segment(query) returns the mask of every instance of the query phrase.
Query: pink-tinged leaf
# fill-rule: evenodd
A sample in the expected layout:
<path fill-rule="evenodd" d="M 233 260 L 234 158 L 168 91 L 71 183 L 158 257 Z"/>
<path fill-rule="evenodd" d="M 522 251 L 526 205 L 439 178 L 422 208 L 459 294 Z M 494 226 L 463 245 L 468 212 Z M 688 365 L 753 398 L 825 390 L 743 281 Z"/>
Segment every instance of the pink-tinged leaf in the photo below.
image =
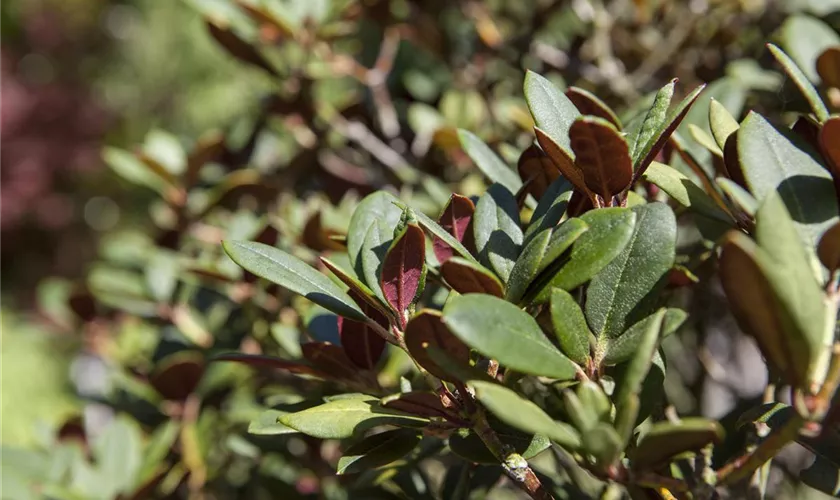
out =
<path fill-rule="evenodd" d="M 571 128 L 569 134 L 572 148 L 575 154 L 575 162 L 583 174 L 585 184 L 589 190 L 601 196 L 606 204 L 610 206 L 612 198 L 622 192 L 630 186 L 633 178 L 633 169 L 628 144 L 612 124 L 605 120 L 595 117 L 584 116 L 576 119 Z"/>
<path fill-rule="evenodd" d="M 386 340 L 381 336 L 367 323 L 345 318 L 338 316 L 338 328 L 341 341 L 341 346 L 349 359 L 359 368 L 370 370 L 374 368 L 385 348 Z M 357 303 L 368 317 L 381 326 L 384 331 L 388 330 L 389 324 L 388 319 L 377 309 L 369 305 L 362 296 L 351 288 L 348 293 Z"/>
<path fill-rule="evenodd" d="M 381 404 L 383 407 L 421 416 L 450 418 L 454 415 L 444 407 L 439 396 L 431 392 L 419 391 L 412 391 L 406 393 L 396 394 L 386 397 L 381 400 Z"/>
<path fill-rule="evenodd" d="M 469 240 L 472 236 L 472 231 L 469 230 L 470 225 L 475 208 L 474 203 L 468 198 L 457 194 L 453 194 L 449 202 L 438 220 L 440 226 L 457 240 L 469 248 Z M 439 237 L 433 236 L 433 250 L 438 261 L 442 264 L 452 257 L 455 253 L 454 249 Z"/>
<path fill-rule="evenodd" d="M 409 310 L 422 291 L 425 281 L 426 268 L 425 263 L 425 236 L 420 226 L 414 223 L 408 223 L 402 232 L 396 236 L 384 260 L 382 268 L 381 287 L 387 301 L 397 314 L 401 328 L 405 327 Z"/>
<path fill-rule="evenodd" d="M 288 360 L 266 355 L 258 355 L 239 353 L 227 353 L 213 357 L 211 361 L 227 361 L 240 363 L 256 367 L 280 369 L 295 374 L 311 375 L 325 378 L 326 374 L 310 365 L 306 363 Z"/>
<path fill-rule="evenodd" d="M 303 357 L 309 361 L 315 368 L 327 374 L 332 378 L 340 380 L 352 380 L 357 379 L 358 369 L 348 357 L 345 352 L 341 347 L 325 342 L 310 342 L 304 343 L 301 347 Z"/>
<path fill-rule="evenodd" d="M 565 93 L 568 98 L 583 115 L 595 116 L 606 120 L 613 124 L 617 129 L 621 130 L 622 126 L 618 118 L 609 106 L 596 96 L 590 92 L 577 87 L 569 87 Z"/>
<path fill-rule="evenodd" d="M 463 259 L 455 257 L 442 265 L 440 270 L 443 277 L 452 289 L 462 294 L 471 293 L 484 293 L 496 296 L 500 298 L 504 296 L 504 288 L 500 281 L 487 269 Z"/>
<path fill-rule="evenodd" d="M 443 380 L 458 381 L 455 377 L 447 372 L 436 363 L 427 352 L 428 347 L 435 347 L 445 351 L 452 360 L 468 366 L 470 359 L 470 348 L 454 335 L 442 321 L 440 311 L 424 310 L 412 318 L 406 327 L 404 339 L 409 353 L 415 361 L 433 375 Z"/>
<path fill-rule="evenodd" d="M 532 145 L 524 150 L 518 161 L 517 166 L 520 176 L 528 187 L 523 186 L 526 193 L 533 195 L 538 202 L 547 189 L 561 174 L 560 170 L 548 156 L 537 145 Z"/>

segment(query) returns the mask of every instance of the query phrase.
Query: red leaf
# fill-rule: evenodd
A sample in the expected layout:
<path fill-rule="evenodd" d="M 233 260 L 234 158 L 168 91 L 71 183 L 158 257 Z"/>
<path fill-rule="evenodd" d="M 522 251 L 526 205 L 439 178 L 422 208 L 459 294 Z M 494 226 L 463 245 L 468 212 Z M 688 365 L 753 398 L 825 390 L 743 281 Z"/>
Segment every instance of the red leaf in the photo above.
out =
<path fill-rule="evenodd" d="M 450 418 L 452 415 L 442 404 L 439 396 L 431 392 L 419 391 L 410 392 L 392 395 L 382 399 L 381 404 L 384 407 L 416 415 L 431 417 L 439 417 Z"/>
<path fill-rule="evenodd" d="M 454 360 L 469 366 L 470 354 L 470 348 L 454 335 L 443 322 L 440 311 L 424 310 L 412 318 L 406 327 L 404 339 L 408 350 L 414 360 L 433 375 L 443 380 L 457 381 L 432 360 L 427 353 L 427 346 L 435 346 L 446 352 Z"/>
<path fill-rule="evenodd" d="M 341 346 L 349 359 L 359 368 L 370 370 L 374 368 L 384 350 L 386 342 L 384 338 L 375 332 L 368 324 L 338 316 L 338 328 L 341 341 Z M 351 288 L 348 293 L 361 308 L 364 313 L 387 331 L 389 323 L 386 317 L 377 309 L 368 304 L 360 294 Z"/>
<path fill-rule="evenodd" d="M 342 348 L 336 345 L 324 342 L 310 342 L 305 343 L 301 346 L 303 357 L 309 361 L 315 368 L 329 375 L 333 378 L 341 380 L 352 380 L 357 378 L 358 369 L 347 356 Z"/>
<path fill-rule="evenodd" d="M 418 224 L 407 224 L 402 233 L 395 238 L 385 258 L 382 268 L 381 287 L 387 301 L 397 313 L 401 328 L 405 327 L 407 319 L 408 310 L 420 293 L 425 280 L 425 236 Z"/>
<path fill-rule="evenodd" d="M 588 195 L 590 192 L 585 183 L 583 173 L 568 153 L 549 136 L 539 128 L 534 128 L 537 140 L 541 148 L 557 167 L 563 176 L 579 190 Z"/>
<path fill-rule="evenodd" d="M 599 117 L 612 123 L 617 129 L 621 130 L 621 125 L 615 113 L 602 101 L 593 94 L 583 89 L 576 87 L 570 87 L 566 90 L 565 94 L 582 114 Z"/>
<path fill-rule="evenodd" d="M 574 161 L 583 174 L 585 183 L 588 189 L 602 197 L 606 205 L 611 205 L 613 197 L 625 190 L 631 183 L 633 179 L 633 169 L 628 144 L 616 129 L 608 121 L 595 117 L 580 117 L 572 124 L 569 133 L 572 148 L 576 156 Z"/>
<path fill-rule="evenodd" d="M 493 275 L 469 262 L 461 259 L 452 259 L 443 264 L 440 269 L 443 277 L 450 286 L 456 291 L 462 294 L 471 293 L 483 293 L 492 295 L 502 298 L 504 295 L 503 285 Z"/>
<path fill-rule="evenodd" d="M 468 198 L 457 194 L 453 194 L 449 202 L 438 220 L 440 226 L 460 242 L 464 244 L 469 248 L 475 245 L 468 245 L 472 237 L 472 231 L 469 230 L 475 208 L 474 203 Z M 433 239 L 433 247 L 435 255 L 440 263 L 442 264 L 454 255 L 454 251 L 446 242 L 435 236 Z"/>
<path fill-rule="evenodd" d="M 539 147 L 534 144 L 524 150 L 518 161 L 517 167 L 521 178 L 528 183 L 527 191 L 537 200 L 541 198 L 550 184 L 560 177 L 561 172 L 551 159 L 542 152 Z"/>
<path fill-rule="evenodd" d="M 156 367 L 149 380 L 150 384 L 167 400 L 184 400 L 194 391 L 201 379 L 205 369 L 202 355 L 193 351 L 186 351 L 177 353 L 167 357 Z"/>

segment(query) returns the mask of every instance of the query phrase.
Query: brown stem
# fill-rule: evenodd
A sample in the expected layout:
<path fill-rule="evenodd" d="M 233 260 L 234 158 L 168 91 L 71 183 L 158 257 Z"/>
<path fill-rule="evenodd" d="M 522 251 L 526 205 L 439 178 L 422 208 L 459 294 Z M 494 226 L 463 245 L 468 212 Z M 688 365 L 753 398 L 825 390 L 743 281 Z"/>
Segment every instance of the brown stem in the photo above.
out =
<path fill-rule="evenodd" d="M 534 500 L 553 500 L 551 493 L 546 489 L 530 467 L 527 461 L 520 455 L 501 442 L 494 430 L 490 427 L 485 414 L 481 408 L 477 408 L 473 420 L 473 429 L 483 442 L 499 461 L 505 473 L 518 487 L 524 491 Z"/>

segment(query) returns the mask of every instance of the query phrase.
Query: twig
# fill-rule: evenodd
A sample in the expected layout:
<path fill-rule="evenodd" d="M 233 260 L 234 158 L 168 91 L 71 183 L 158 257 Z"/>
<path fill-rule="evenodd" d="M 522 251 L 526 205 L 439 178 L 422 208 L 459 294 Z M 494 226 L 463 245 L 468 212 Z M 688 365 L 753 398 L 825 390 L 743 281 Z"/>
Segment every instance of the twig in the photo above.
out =
<path fill-rule="evenodd" d="M 795 415 L 780 428 L 762 441 L 753 449 L 729 462 L 717 471 L 717 484 L 722 485 L 735 483 L 749 476 L 766 462 L 771 459 L 786 445 L 796 439 L 805 421 L 800 415 Z"/>

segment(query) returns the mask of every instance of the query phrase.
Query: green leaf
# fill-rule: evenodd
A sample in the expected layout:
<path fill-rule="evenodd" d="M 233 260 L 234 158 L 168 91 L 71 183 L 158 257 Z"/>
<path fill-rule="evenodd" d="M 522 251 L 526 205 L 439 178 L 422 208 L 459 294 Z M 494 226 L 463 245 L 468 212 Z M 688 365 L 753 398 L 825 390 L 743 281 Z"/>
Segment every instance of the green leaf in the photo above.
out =
<path fill-rule="evenodd" d="M 512 193 L 516 193 L 522 186 L 522 181 L 518 176 L 516 172 L 512 169 L 500 158 L 480 139 L 472 133 L 466 130 L 458 129 L 458 136 L 463 149 L 476 165 L 492 182 L 497 183 L 503 186 Z"/>
<path fill-rule="evenodd" d="M 658 186 L 681 205 L 707 217 L 733 225 L 733 219 L 715 203 L 711 197 L 691 180 L 670 166 L 653 161 L 642 177 L 649 182 Z"/>
<path fill-rule="evenodd" d="M 592 337 L 581 308 L 572 296 L 564 290 L 559 288 L 551 288 L 551 304 L 550 309 L 553 327 L 561 349 L 571 360 L 583 366 L 588 362 L 590 354 L 590 337 Z"/>
<path fill-rule="evenodd" d="M 675 261 L 676 223 L 674 214 L 668 206 L 661 203 L 652 203 L 631 208 L 637 216 L 633 237 L 620 254 L 593 278 L 588 288 L 585 310 L 588 322 L 600 345 L 604 345 L 608 340 L 617 338 L 629 327 L 642 318 L 654 307 L 660 289 L 664 286 L 668 274 Z"/>
<path fill-rule="evenodd" d="M 799 477 L 802 482 L 810 487 L 832 496 L 836 498 L 840 498 L 840 469 L 830 461 L 822 457 L 817 456 L 812 464 L 799 473 Z"/>
<path fill-rule="evenodd" d="M 428 419 L 413 416 L 382 407 L 376 399 L 349 398 L 336 400 L 295 413 L 284 415 L 279 418 L 280 423 L 310 436 L 323 439 L 339 439 L 348 438 L 379 425 L 391 425 L 414 428 L 421 427 L 427 423 Z"/>
<path fill-rule="evenodd" d="M 541 129 L 572 158 L 569 130 L 577 117 L 581 116 L 580 112 L 568 98 L 548 80 L 534 72 L 527 71 L 524 82 L 524 95 L 537 127 Z"/>
<path fill-rule="evenodd" d="M 758 202 L 751 194 L 738 184 L 730 179 L 724 177 L 720 177 L 715 180 L 723 192 L 743 213 L 753 217 L 758 208 Z"/>
<path fill-rule="evenodd" d="M 580 218 L 572 218 L 551 229 L 545 230 L 542 234 L 535 237 L 524 249 L 517 260 L 510 274 L 505 297 L 509 302 L 518 303 L 536 277 L 563 255 L 581 235 L 588 231 L 588 226 Z"/>
<path fill-rule="evenodd" d="M 589 454 L 595 457 L 596 462 L 603 467 L 611 465 L 615 463 L 622 451 L 623 445 L 622 439 L 617 432 L 610 424 L 602 422 L 597 422 L 592 428 L 582 435 L 583 439 L 583 449 Z"/>
<path fill-rule="evenodd" d="M 405 429 L 397 429 L 373 435 L 349 447 L 338 461 L 337 470 L 338 475 L 362 472 L 387 465 L 401 458 L 411 452 L 421 440 L 417 432 Z"/>
<path fill-rule="evenodd" d="M 415 211 L 414 214 L 416 216 L 418 223 L 428 231 L 451 247 L 464 259 L 477 263 L 477 261 L 463 244 L 445 229 L 438 224 L 438 223 L 419 211 Z M 408 205 L 398 202 L 397 206 L 404 210 Z"/>
<path fill-rule="evenodd" d="M 105 163 L 118 175 L 124 179 L 134 184 L 143 185 L 161 193 L 165 185 L 159 176 L 153 172 L 139 159 L 133 154 L 127 151 L 121 149 L 110 147 L 105 147 L 102 152 L 102 157 Z"/>
<path fill-rule="evenodd" d="M 496 383 L 484 381 L 473 381 L 469 383 L 476 390 L 476 398 L 494 415 L 505 424 L 531 434 L 542 434 L 563 447 L 574 449 L 580 447 L 580 437 L 572 427 L 561 422 L 555 421 L 538 406 L 510 389 Z"/>
<path fill-rule="evenodd" d="M 139 473 L 136 477 L 140 482 L 145 482 L 152 478 L 164 468 L 165 464 L 163 463 L 169 453 L 178 436 L 179 426 L 176 421 L 170 420 L 156 429 L 155 429 L 143 451 L 143 458 L 141 467 Z"/>
<path fill-rule="evenodd" d="M 650 326 L 651 322 L 658 321 L 658 313 L 655 313 L 641 320 L 632 326 L 619 337 L 610 341 L 604 359 L 604 363 L 611 365 L 621 363 L 630 359 L 636 351 L 646 332 Z M 675 332 L 682 324 L 688 316 L 686 312 L 680 309 L 672 308 L 666 308 L 662 328 L 662 336 L 663 338 Z"/>
<path fill-rule="evenodd" d="M 523 235 L 520 225 L 518 208 L 514 197 L 509 190 L 499 184 L 494 184 L 488 190 L 478 201 L 473 221 L 473 228 L 477 253 L 482 264 L 494 270 L 504 283 L 506 283 L 520 251 L 523 240 Z"/>
<path fill-rule="evenodd" d="M 359 257 L 367 234 L 376 221 L 380 221 L 391 233 L 399 221 L 403 211 L 393 203 L 399 200 L 388 192 L 378 191 L 364 198 L 358 205 L 351 218 L 347 234 L 347 247 L 351 262 L 357 271 L 357 275 L 361 276 Z"/>
<path fill-rule="evenodd" d="M 724 431 L 720 424 L 715 421 L 697 417 L 682 419 L 679 423 L 663 422 L 654 423 L 636 447 L 627 453 L 635 470 L 642 470 L 663 464 L 669 459 L 684 452 L 693 451 L 698 451 L 709 444 L 723 442 Z"/>
<path fill-rule="evenodd" d="M 738 156 L 747 186 L 760 204 L 772 192 L 779 192 L 797 224 L 800 236 L 814 246 L 820 235 L 837 220 L 838 207 L 836 195 L 830 175 L 808 150 L 806 146 L 799 144 L 799 140 L 788 134 L 783 134 L 758 114 L 751 112 L 744 120 L 736 135 Z"/>
<path fill-rule="evenodd" d="M 250 422 L 247 430 L 249 434 L 260 435 L 280 435 L 293 433 L 297 433 L 298 431 L 279 422 L 280 418 L 288 414 L 288 412 L 270 409 L 262 412 L 258 417 Z"/>
<path fill-rule="evenodd" d="M 709 106 L 709 121 L 712 134 L 717 144 L 721 151 L 725 148 L 726 141 L 731 134 L 736 133 L 739 127 L 739 123 L 730 113 L 725 106 L 715 99 L 711 98 Z"/>
<path fill-rule="evenodd" d="M 546 284 L 540 287 L 535 299 L 535 303 L 547 303 L 550 298 L 551 288 L 555 287 L 569 291 L 585 283 L 602 270 L 619 255 L 621 254 L 633 235 L 637 217 L 635 213 L 629 209 L 615 207 L 589 211 L 579 218 L 588 225 L 589 229 L 573 244 L 569 260 L 553 275 L 548 277 Z"/>
<path fill-rule="evenodd" d="M 100 484 L 101 490 L 115 493 L 130 493 L 137 480 L 137 475 L 141 468 L 143 459 L 141 430 L 136 422 L 126 416 L 117 416 L 94 441 L 92 447 L 92 453 L 96 460 L 102 478 L 107 484 Z"/>
<path fill-rule="evenodd" d="M 473 432 L 464 432 L 464 434 L 458 433 L 453 433 L 448 440 L 448 445 L 454 454 L 470 462 L 481 464 L 498 465 L 499 461 L 487 447 L 478 435 Z M 527 460 L 531 459 L 550 447 L 552 442 L 545 436 L 538 434 L 529 437 L 518 435 L 510 435 L 497 432 L 500 441 Z"/>
<path fill-rule="evenodd" d="M 766 44 L 771 53 L 782 66 L 785 72 L 792 80 L 810 106 L 819 121 L 824 121 L 829 117 L 830 113 L 821 98 L 818 92 L 810 81 L 819 82 L 819 77 L 816 73 L 815 62 L 817 53 L 806 61 L 800 61 L 804 64 L 800 66 L 782 50 L 773 44 Z M 796 19 L 792 23 L 790 21 L 785 24 L 789 27 L 792 24 L 798 24 Z M 811 76 L 810 80 L 803 69 L 807 68 Z M 808 18 L 799 18 L 801 20 Z"/>
<path fill-rule="evenodd" d="M 642 159 L 653 146 L 659 133 L 664 126 L 671 100 L 672 100 L 677 80 L 673 80 L 658 91 L 651 106 L 642 122 L 632 147 L 631 152 L 634 168 L 637 168 Z"/>
<path fill-rule="evenodd" d="M 538 204 L 531 217 L 530 222 L 524 234 L 523 246 L 527 246 L 531 239 L 544 230 L 556 226 L 560 221 L 565 213 L 570 198 L 571 198 L 573 187 L 566 178 L 560 177 L 551 184 L 540 199 Z"/>
<path fill-rule="evenodd" d="M 232 241 L 223 241 L 223 248 L 233 261 L 250 272 L 288 289 L 337 314 L 364 322 L 366 318 L 358 305 L 340 287 L 327 277 L 297 258 L 276 248 L 256 242 Z"/>
<path fill-rule="evenodd" d="M 443 321 L 456 336 L 483 355 L 497 360 L 503 365 L 523 373 L 546 376 L 561 379 L 572 379 L 575 374 L 574 364 L 551 344 L 541 330 L 534 318 L 514 305 L 499 298 L 478 294 L 468 294 L 452 298 L 446 305 L 443 312 Z"/>
<path fill-rule="evenodd" d="M 393 228 L 391 228 L 380 221 L 375 221 L 369 228 L 357 260 L 360 265 L 359 273 L 365 282 L 382 304 L 387 304 L 389 303 L 382 289 L 380 279 L 382 275 L 382 268 L 384 259 L 387 254 L 393 240 Z"/>
<path fill-rule="evenodd" d="M 619 411 L 630 395 L 638 395 L 641 391 L 643 383 L 650 369 L 653 359 L 658 347 L 665 315 L 665 309 L 663 308 L 653 315 L 649 321 L 644 322 L 645 328 L 639 338 L 634 355 L 623 372 L 623 376 L 617 381 L 613 397 Z"/>
<path fill-rule="evenodd" d="M 321 261 L 327 269 L 329 269 L 342 283 L 348 286 L 348 290 L 355 292 L 357 296 L 362 298 L 367 304 L 375 308 L 382 313 L 386 315 L 390 314 L 389 309 L 383 304 L 379 300 L 373 291 L 366 285 L 354 276 L 348 271 L 342 268 L 334 262 L 322 256 Z"/>

